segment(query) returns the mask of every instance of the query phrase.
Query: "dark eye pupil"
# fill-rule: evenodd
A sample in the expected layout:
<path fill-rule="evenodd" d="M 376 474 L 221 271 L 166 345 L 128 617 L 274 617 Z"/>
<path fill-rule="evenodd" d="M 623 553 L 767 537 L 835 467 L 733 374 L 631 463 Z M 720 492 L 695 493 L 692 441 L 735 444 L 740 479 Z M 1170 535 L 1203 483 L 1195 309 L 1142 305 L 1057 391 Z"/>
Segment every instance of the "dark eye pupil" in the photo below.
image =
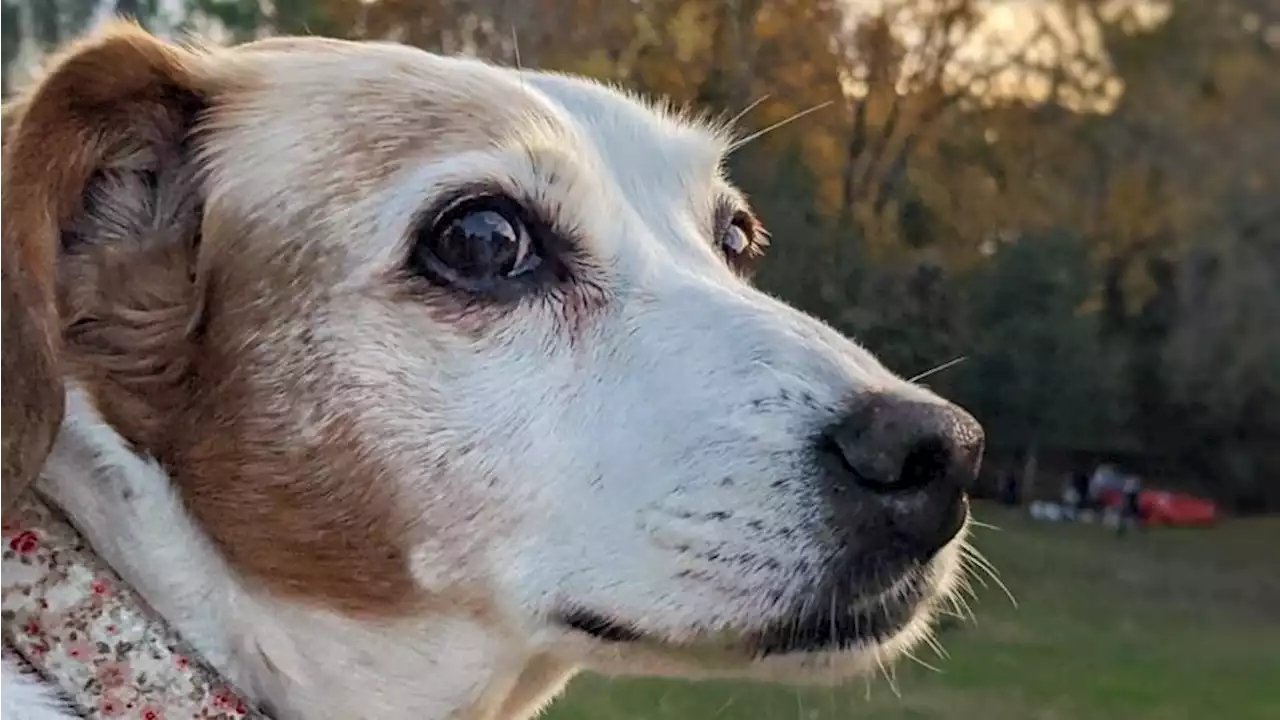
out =
<path fill-rule="evenodd" d="M 463 215 L 450 222 L 439 238 L 435 251 L 440 260 L 461 275 L 473 277 L 510 274 L 521 259 L 521 238 L 519 232 L 505 216 L 495 210 L 482 210 Z"/>

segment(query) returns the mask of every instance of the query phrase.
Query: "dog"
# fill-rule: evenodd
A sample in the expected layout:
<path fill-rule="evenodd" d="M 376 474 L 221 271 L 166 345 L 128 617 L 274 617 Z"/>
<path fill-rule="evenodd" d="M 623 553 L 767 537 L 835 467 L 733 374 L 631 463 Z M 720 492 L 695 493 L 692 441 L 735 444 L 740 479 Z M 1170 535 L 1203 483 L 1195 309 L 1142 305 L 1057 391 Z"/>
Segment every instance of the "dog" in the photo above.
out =
<path fill-rule="evenodd" d="M 889 371 L 853 340 L 750 285 L 769 236 L 723 170 L 735 136 L 727 123 L 668 110 L 590 80 L 437 55 L 390 43 L 278 37 L 229 48 L 173 44 L 118 22 L 70 46 L 4 113 L 3 180 L 4 455 L 5 504 L 31 484 L 75 522 L 94 549 L 224 676 L 276 718 L 525 718 L 539 711 L 576 671 L 830 683 L 868 672 L 922 639 L 937 608 L 957 586 L 968 519 L 966 492 L 980 468 L 983 430 L 967 412 Z M 5 710 L 40 718 L 43 691 L 5 666 Z"/>

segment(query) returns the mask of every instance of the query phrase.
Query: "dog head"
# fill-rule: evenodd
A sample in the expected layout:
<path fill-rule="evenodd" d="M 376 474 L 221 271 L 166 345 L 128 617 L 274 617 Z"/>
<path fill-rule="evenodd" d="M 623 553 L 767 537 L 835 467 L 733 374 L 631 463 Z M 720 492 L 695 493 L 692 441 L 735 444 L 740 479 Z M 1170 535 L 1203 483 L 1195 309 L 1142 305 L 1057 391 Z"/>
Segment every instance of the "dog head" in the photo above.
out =
<path fill-rule="evenodd" d="M 747 274 L 767 243 L 764 229 L 722 171 L 732 141 L 726 129 L 666 112 L 589 81 L 437 56 L 390 44 L 280 38 L 231 49 L 189 49 L 162 43 L 129 26 L 116 26 L 70 50 L 6 118 L 4 161 L 4 371 L 24 377 L 32 396 L 5 393 L 6 483 L 37 468 L 64 381 L 84 390 L 101 416 L 137 450 L 163 463 L 195 520 L 238 574 L 270 595 L 358 617 L 468 616 L 525 651 L 558 653 L 576 663 L 625 672 L 718 671 L 774 677 L 840 677 L 913 640 L 954 581 L 970 483 L 982 451 L 982 431 L 966 413 L 888 371 L 855 342 L 749 285 Z M 21 467 L 9 470 L 10 438 L 24 442 Z"/>

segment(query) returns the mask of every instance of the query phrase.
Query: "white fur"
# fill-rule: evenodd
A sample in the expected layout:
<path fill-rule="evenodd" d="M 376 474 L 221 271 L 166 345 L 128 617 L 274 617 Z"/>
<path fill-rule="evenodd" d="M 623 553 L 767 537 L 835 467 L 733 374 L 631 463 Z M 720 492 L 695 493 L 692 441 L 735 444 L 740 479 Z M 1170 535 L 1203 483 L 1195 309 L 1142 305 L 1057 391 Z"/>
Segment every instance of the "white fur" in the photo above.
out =
<path fill-rule="evenodd" d="M 459 708 L 492 706 L 507 699 L 504 691 L 493 697 L 492 688 L 510 689 L 534 655 L 513 657 L 491 632 L 460 619 L 438 617 L 414 623 L 362 624 L 328 612 L 274 602 L 234 577 L 187 516 L 166 475 L 154 462 L 134 455 L 98 414 L 84 393 L 73 385 L 68 391 L 68 413 L 39 489 L 70 515 L 98 553 L 208 660 L 224 677 L 273 709 L 275 718 L 446 717 Z M 565 663 L 560 675 L 566 677 L 570 666 Z"/>
<path fill-rule="evenodd" d="M 425 520 L 412 542 L 412 574 L 426 592 L 464 583 L 488 591 L 498 618 L 482 621 L 446 607 L 410 621 L 362 621 L 275 598 L 233 573 L 187 514 L 160 466 L 131 452 L 74 383 L 65 424 L 45 474 L 44 491 L 69 513 L 100 554 L 229 679 L 282 718 L 523 717 L 534 711 L 580 666 L 613 672 L 831 681 L 865 671 L 917 639 L 927 621 L 928 605 L 897 636 L 878 646 L 757 662 L 711 643 L 783 620 L 805 597 L 827 554 L 822 500 L 808 459 L 815 430 L 836 418 L 852 395 L 872 390 L 934 401 L 928 391 L 898 379 L 865 351 L 827 326 L 746 285 L 718 258 L 711 235 L 716 198 L 737 196 L 720 173 L 726 140 L 708 129 L 658 113 L 617 92 L 578 79 L 515 71 L 375 44 L 334 67 L 302 56 L 291 75 L 297 95 L 319 82 L 313 99 L 295 115 L 270 113 L 270 91 L 220 118 L 207 148 L 211 205 L 230 215 L 260 217 L 277 235 L 309 228 L 337 269 L 325 301 L 288 322 L 307 323 L 322 369 L 288 346 L 292 327 L 263 328 L 239 366 L 267 388 L 285 377 L 306 376 L 316 395 L 286 398 L 291 435 L 306 444 L 335 412 L 352 419 L 396 477 L 397 497 Z M 521 304 L 478 339 L 379 296 L 378 285 L 405 252 L 405 234 L 421 209 L 447 187 L 484 181 L 535 203 L 573 230 L 594 262 L 600 301 L 570 339 L 555 333 L 561 309 L 547 302 Z M 383 71 L 390 57 L 402 82 L 429 77 L 431 86 L 404 89 L 430 96 L 444 89 L 482 106 L 516 108 L 511 132 L 449 153 L 402 157 L 397 172 L 362 179 L 339 207 L 308 188 L 329 147 L 307 145 L 344 129 L 326 123 L 345 86 Z M 625 646 L 603 645 L 552 623 L 552 614 L 567 602 L 623 619 L 654 639 Z M 921 571 L 945 594 L 953 580 L 957 540 Z M 366 131 L 372 143 L 382 139 L 374 106 Z M 742 561 L 709 561 L 710 550 Z"/>
<path fill-rule="evenodd" d="M 70 709 L 62 699 L 57 696 L 54 690 L 38 676 L 24 672 L 22 667 L 6 652 L 3 661 L 3 670 L 0 674 L 0 716 L 7 720 L 76 720 L 79 716 Z"/>

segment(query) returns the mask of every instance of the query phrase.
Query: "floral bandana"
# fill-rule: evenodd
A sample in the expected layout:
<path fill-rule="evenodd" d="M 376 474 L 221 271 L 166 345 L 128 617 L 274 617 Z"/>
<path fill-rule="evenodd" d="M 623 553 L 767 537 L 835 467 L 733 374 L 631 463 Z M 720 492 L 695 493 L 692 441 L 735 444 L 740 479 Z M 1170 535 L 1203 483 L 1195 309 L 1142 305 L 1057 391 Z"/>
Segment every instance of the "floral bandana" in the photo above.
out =
<path fill-rule="evenodd" d="M 2 612 L 5 655 L 13 652 L 60 690 L 85 718 L 127 718 L 141 720 L 231 719 L 246 718 L 266 720 L 192 653 L 189 647 L 99 560 L 76 530 L 41 500 L 30 494 L 14 510 L 7 512 L 3 523 Z"/>

